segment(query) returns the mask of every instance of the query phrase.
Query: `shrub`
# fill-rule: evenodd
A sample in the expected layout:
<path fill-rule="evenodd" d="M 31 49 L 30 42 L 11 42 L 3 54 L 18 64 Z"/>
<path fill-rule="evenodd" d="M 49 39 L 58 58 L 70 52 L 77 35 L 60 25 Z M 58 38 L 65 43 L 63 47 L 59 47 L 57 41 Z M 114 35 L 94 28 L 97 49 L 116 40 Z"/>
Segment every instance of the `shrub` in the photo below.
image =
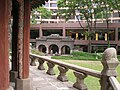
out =
<path fill-rule="evenodd" d="M 39 51 L 35 49 L 31 49 L 31 53 L 34 54 L 40 55 L 41 56 L 45 56 L 45 54 L 44 53 Z"/>

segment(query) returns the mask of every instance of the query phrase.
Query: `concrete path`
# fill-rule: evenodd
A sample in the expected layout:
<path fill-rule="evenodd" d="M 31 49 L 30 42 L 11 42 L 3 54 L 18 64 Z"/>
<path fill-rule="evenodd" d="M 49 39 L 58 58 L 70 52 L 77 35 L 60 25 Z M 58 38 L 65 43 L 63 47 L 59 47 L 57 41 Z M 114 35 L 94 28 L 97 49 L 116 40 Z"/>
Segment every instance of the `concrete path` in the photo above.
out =
<path fill-rule="evenodd" d="M 72 83 L 68 82 L 62 82 L 58 80 L 57 79 L 55 75 L 51 75 L 53 76 L 46 74 L 46 71 L 44 70 L 39 70 L 38 71 L 37 66 L 30 66 L 30 76 L 32 79 L 33 90 L 78 90 L 74 88 L 73 89 Z"/>

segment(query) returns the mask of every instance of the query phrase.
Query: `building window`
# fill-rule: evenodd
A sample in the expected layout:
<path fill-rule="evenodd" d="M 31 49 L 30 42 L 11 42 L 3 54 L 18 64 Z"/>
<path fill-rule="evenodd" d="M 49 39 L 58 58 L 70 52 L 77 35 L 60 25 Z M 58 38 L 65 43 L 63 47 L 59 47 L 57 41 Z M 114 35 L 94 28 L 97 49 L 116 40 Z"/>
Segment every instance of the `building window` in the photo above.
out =
<path fill-rule="evenodd" d="M 52 3 L 51 2 L 50 7 L 57 7 L 57 4 L 56 3 Z"/>
<path fill-rule="evenodd" d="M 49 7 L 49 3 L 47 3 L 43 6 L 48 7 Z"/>

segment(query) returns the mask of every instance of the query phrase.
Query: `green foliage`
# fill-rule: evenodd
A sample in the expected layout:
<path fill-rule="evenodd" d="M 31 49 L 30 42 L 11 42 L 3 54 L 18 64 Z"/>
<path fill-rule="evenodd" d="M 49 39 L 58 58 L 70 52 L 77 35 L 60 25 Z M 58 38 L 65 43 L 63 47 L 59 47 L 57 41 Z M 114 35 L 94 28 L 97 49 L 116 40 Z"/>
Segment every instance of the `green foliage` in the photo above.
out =
<path fill-rule="evenodd" d="M 120 62 L 120 55 L 117 56 L 117 57 Z"/>
<path fill-rule="evenodd" d="M 45 54 L 35 49 L 31 49 L 31 53 L 34 54 L 40 55 L 41 56 L 45 56 Z"/>
<path fill-rule="evenodd" d="M 31 14 L 32 18 L 31 19 L 31 24 L 36 24 L 37 23 L 36 19 L 47 19 L 51 18 L 51 16 L 53 12 L 52 11 L 40 6 L 34 9 L 32 9 Z M 41 22 L 42 24 L 42 21 Z"/>
<path fill-rule="evenodd" d="M 55 56 L 51 57 L 54 59 L 58 59 L 71 60 L 94 60 L 92 61 L 96 60 L 94 61 L 99 60 L 101 60 L 102 56 L 103 55 L 95 53 L 81 52 L 73 52 L 73 54 L 72 52 L 70 56 Z"/>
<path fill-rule="evenodd" d="M 85 19 L 87 22 L 89 28 L 93 25 L 91 25 L 92 23 L 90 22 L 94 19 L 103 18 L 107 20 L 110 16 L 110 15 L 113 11 L 114 10 L 120 11 L 120 0 L 58 0 L 58 2 L 57 3 L 59 8 L 58 13 L 59 16 L 63 16 L 67 21 L 71 16 L 71 15 L 78 16 L 80 16 L 81 19 Z M 76 13 L 77 12 L 79 13 Z"/>

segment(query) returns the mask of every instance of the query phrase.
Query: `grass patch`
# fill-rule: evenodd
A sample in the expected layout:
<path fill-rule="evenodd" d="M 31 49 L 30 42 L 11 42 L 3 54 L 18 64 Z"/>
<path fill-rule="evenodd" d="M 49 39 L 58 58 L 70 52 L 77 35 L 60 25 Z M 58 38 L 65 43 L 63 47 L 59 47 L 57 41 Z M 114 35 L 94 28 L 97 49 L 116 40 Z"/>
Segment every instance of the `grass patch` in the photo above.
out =
<path fill-rule="evenodd" d="M 31 49 L 31 53 L 34 54 L 40 55 L 41 56 L 45 56 L 45 54 L 35 49 Z"/>
<path fill-rule="evenodd" d="M 58 59 L 71 60 L 92 60 L 96 61 L 101 60 L 102 56 L 102 54 L 96 53 L 80 52 L 72 52 L 74 53 L 70 53 L 72 54 L 68 56 L 55 56 L 51 57 L 54 59 Z"/>

